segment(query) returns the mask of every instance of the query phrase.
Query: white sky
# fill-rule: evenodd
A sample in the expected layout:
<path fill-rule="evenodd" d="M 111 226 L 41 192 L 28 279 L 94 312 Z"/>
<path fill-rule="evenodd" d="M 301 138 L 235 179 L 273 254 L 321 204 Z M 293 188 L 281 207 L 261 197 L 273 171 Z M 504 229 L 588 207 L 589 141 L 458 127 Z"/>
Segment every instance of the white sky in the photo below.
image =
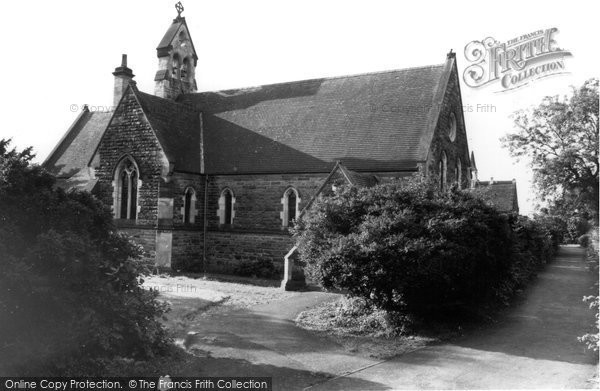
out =
<path fill-rule="evenodd" d="M 515 110 L 537 104 L 544 96 L 567 93 L 570 85 L 580 86 L 586 79 L 598 76 L 600 58 L 596 25 L 600 1 L 568 1 L 381 1 L 200 1 L 184 0 L 186 18 L 199 57 L 196 78 L 200 90 L 214 90 L 312 78 L 378 71 L 442 63 L 449 49 L 456 51 L 460 73 L 467 64 L 463 53 L 466 43 L 491 36 L 502 42 L 535 30 L 558 27 L 557 45 L 574 53 L 566 62 L 567 75 L 547 78 L 513 92 L 497 94 L 498 85 L 474 90 L 461 81 L 464 105 L 492 104 L 497 112 L 465 112 L 470 149 L 474 151 L 481 179 L 517 179 L 521 210 L 525 215 L 531 211 L 530 175 L 524 163 L 515 164 L 498 139 L 513 127 L 509 115 Z M 155 48 L 176 14 L 174 0 L 146 1 L 103 0 L 94 2 L 56 0 L 52 1 L 3 2 L 0 8 L 0 31 L 6 40 L 0 65 L 2 93 L 0 138 L 12 137 L 18 149 L 33 145 L 41 163 L 77 116 L 70 105 L 108 106 L 112 103 L 113 69 L 120 64 L 121 53 L 127 53 L 140 90 L 152 93 L 157 63 Z"/>

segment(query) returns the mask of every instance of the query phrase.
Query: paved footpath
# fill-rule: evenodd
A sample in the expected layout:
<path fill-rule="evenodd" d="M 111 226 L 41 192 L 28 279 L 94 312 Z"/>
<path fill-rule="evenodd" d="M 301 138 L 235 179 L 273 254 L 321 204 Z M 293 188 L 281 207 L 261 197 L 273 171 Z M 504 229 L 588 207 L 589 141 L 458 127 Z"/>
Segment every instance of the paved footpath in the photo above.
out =
<path fill-rule="evenodd" d="M 506 314 L 501 322 L 447 343 L 431 346 L 385 361 L 355 356 L 346 352 L 332 341 L 295 327 L 293 320 L 299 312 L 319 302 L 336 299 L 335 295 L 317 292 L 309 292 L 291 302 L 278 302 L 262 306 L 199 318 L 193 327 L 199 333 L 185 343 L 187 347 L 209 355 L 213 360 L 205 375 L 273 375 L 274 390 L 308 389 L 313 390 L 461 389 L 560 388 L 596 388 L 598 383 L 589 381 L 597 372 L 597 356 L 585 350 L 576 337 L 588 332 L 594 316 L 581 298 L 594 292 L 594 275 L 586 270 L 582 249 L 575 247 L 562 247 L 556 259 L 543 270 L 525 293 L 524 299 Z M 240 373 L 240 363 L 245 363 L 246 373 Z M 227 366 L 236 367 L 235 372 L 227 372 Z"/>

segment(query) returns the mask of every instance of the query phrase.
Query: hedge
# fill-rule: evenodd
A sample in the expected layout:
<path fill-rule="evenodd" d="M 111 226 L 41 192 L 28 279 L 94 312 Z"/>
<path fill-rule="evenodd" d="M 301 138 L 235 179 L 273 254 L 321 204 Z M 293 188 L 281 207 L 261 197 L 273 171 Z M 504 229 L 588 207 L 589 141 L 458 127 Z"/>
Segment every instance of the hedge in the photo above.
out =
<path fill-rule="evenodd" d="M 496 303 L 506 303 L 536 272 L 540 265 L 547 261 L 554 252 L 551 230 L 544 228 L 542 222 L 512 215 L 502 214 L 472 193 L 454 188 L 447 192 L 440 192 L 424 180 L 417 178 L 407 182 L 397 182 L 379 185 L 371 188 L 339 187 L 331 196 L 320 198 L 295 226 L 294 233 L 301 260 L 307 264 L 307 273 L 326 288 L 343 289 L 351 295 L 363 298 L 370 304 L 388 311 L 397 311 L 427 317 L 472 310 Z"/>

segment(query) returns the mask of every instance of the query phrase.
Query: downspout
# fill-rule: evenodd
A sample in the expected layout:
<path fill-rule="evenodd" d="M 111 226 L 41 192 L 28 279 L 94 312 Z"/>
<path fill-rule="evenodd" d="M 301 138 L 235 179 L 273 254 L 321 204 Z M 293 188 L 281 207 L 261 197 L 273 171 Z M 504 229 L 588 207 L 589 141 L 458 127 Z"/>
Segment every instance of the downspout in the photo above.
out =
<path fill-rule="evenodd" d="M 205 175 L 204 188 L 204 195 L 203 218 L 203 254 L 202 258 L 203 268 L 203 277 L 206 278 L 206 247 L 207 227 L 208 223 L 207 216 L 207 210 L 208 188 L 208 175 L 205 174 L 204 142 L 203 121 L 203 116 L 202 112 L 199 113 L 200 135 L 200 168 L 201 174 Z"/>
<path fill-rule="evenodd" d="M 207 217 L 208 215 L 207 210 L 208 188 L 208 175 L 205 175 L 204 193 L 204 197 L 203 220 L 204 220 L 203 225 L 203 273 L 205 279 L 206 277 L 206 242 L 208 221 Z"/>

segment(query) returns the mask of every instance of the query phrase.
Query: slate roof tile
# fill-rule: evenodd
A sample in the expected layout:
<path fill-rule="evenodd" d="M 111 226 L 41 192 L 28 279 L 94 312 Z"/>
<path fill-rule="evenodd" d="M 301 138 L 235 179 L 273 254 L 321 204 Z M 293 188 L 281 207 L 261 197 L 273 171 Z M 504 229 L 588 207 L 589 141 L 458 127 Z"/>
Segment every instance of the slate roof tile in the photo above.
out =
<path fill-rule="evenodd" d="M 112 112 L 90 112 L 86 108 L 75 121 L 71 127 L 43 163 L 44 168 L 54 175 L 59 178 L 68 178 L 74 175 L 82 168 L 86 168 L 112 116 Z"/>
<path fill-rule="evenodd" d="M 175 169 L 180 171 L 200 173 L 201 169 L 200 112 L 191 107 L 139 91 L 132 88 L 146 116 L 169 160 L 175 164 Z"/>
<path fill-rule="evenodd" d="M 501 212 L 519 212 L 518 204 L 516 183 L 512 181 L 494 181 L 491 185 L 489 181 L 478 181 L 476 187 L 484 196 L 487 199 Z"/>
<path fill-rule="evenodd" d="M 329 172 L 339 160 L 349 169 L 365 171 L 391 171 L 414 170 L 418 162 L 425 160 L 420 145 L 423 135 L 428 130 L 434 98 L 445 69 L 446 64 L 350 76 L 282 83 L 251 88 L 189 94 L 180 96 L 179 101 L 196 107 L 204 113 L 203 122 L 207 173 Z"/>

